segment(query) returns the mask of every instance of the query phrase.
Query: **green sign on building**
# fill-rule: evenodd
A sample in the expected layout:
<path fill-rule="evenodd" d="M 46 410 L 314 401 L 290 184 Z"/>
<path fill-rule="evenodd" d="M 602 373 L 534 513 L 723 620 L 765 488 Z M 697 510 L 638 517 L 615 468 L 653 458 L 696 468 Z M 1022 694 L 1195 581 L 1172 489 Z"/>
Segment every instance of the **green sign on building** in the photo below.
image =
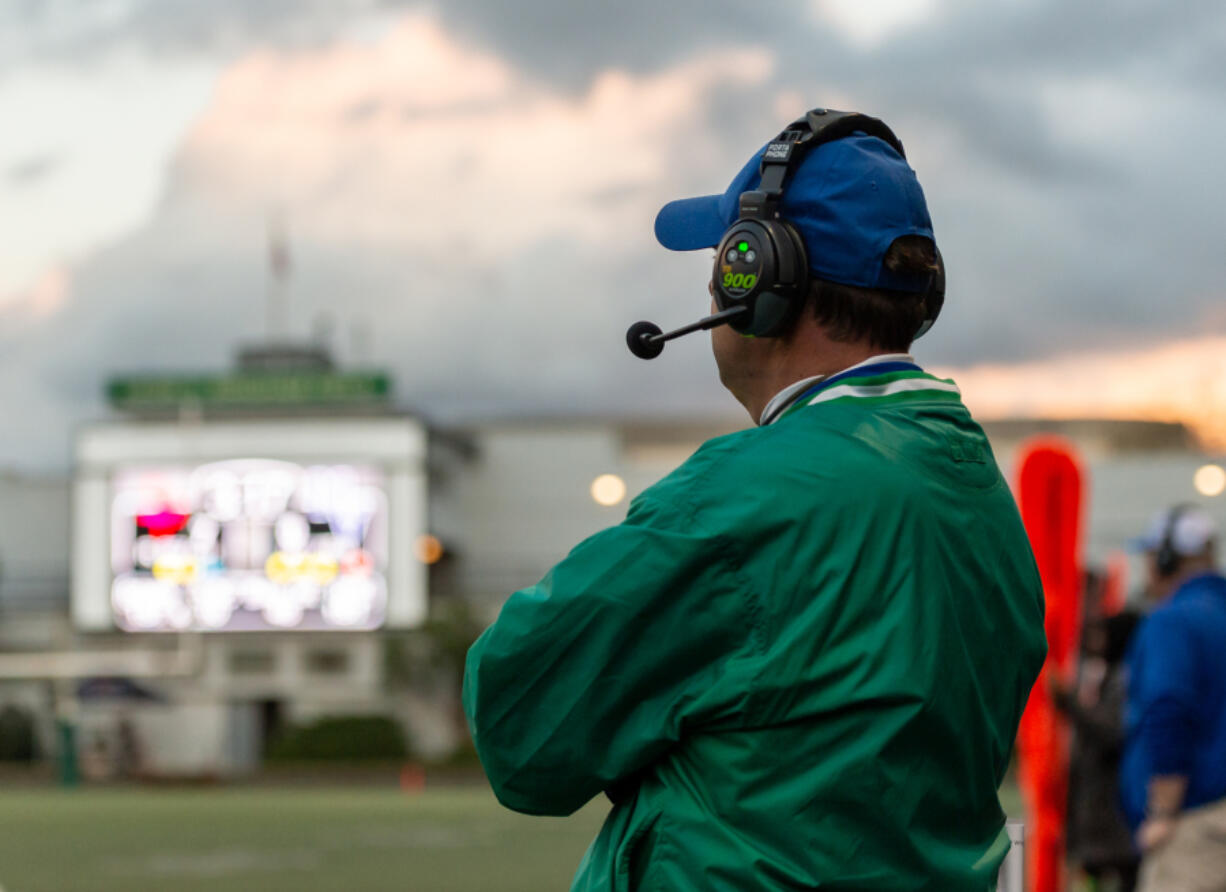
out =
<path fill-rule="evenodd" d="M 267 408 L 280 406 L 321 407 L 344 405 L 376 405 L 386 403 L 390 396 L 390 382 L 387 375 L 380 373 L 271 373 L 219 376 L 135 376 L 114 379 L 108 383 L 107 394 L 112 407 L 122 410 L 169 410 L 187 406 L 209 409 Z"/>

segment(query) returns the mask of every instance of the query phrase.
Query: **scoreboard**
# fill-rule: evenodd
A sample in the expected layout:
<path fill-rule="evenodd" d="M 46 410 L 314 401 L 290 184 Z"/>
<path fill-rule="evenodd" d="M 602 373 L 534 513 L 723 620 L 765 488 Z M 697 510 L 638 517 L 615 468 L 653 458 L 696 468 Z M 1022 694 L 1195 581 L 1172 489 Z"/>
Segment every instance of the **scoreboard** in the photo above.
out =
<path fill-rule="evenodd" d="M 419 423 L 410 418 L 111 424 L 88 428 L 78 436 L 74 488 L 72 613 L 80 630 L 144 632 L 293 630 L 356 630 L 419 625 L 426 613 L 425 568 L 413 557 L 411 544 L 425 532 L 425 434 Z"/>

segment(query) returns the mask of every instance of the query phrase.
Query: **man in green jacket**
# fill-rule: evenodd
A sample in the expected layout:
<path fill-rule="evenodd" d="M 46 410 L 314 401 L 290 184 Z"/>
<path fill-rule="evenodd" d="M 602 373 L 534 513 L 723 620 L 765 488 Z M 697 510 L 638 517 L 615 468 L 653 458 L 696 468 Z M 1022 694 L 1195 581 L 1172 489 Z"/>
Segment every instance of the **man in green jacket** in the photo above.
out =
<path fill-rule="evenodd" d="M 514 594 L 468 655 L 463 699 L 478 752 L 500 802 L 526 814 L 567 815 L 605 791 L 616 803 L 579 867 L 572 890 L 989 890 L 1008 847 L 998 793 L 1025 700 L 1045 655 L 1042 589 L 1018 512 L 981 429 L 962 404 L 955 384 L 923 372 L 905 351 L 935 318 L 943 295 L 943 273 L 922 191 L 894 136 L 875 119 L 849 116 L 831 129 L 817 109 L 756 153 L 723 195 L 672 202 L 656 218 L 657 237 L 676 251 L 718 247 L 710 291 L 732 327 L 715 327 L 712 342 L 721 380 L 758 426 L 707 442 L 678 469 L 633 500 L 625 521 L 582 542 L 538 584 Z"/>

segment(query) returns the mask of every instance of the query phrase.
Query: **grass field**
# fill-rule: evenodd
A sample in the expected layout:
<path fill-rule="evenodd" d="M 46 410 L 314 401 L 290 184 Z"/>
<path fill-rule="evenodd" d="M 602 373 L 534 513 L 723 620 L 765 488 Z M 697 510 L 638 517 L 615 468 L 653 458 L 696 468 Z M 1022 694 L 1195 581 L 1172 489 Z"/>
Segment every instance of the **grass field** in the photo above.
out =
<path fill-rule="evenodd" d="M 366 892 L 544 892 L 567 889 L 576 865 L 608 809 L 603 796 L 569 819 L 529 818 L 505 811 L 483 787 L 444 789 L 407 794 L 391 789 L 257 789 L 93 789 L 67 791 L 31 788 L 0 791 L 0 889 L 4 892 Z M 1016 788 L 1005 787 L 1001 798 L 1009 814 L 1018 814 Z"/>
<path fill-rule="evenodd" d="M 395 790 L 260 790 L 11 790 L 0 793 L 0 888 L 5 892 L 316 892 L 492 892 L 565 890 L 578 862 L 608 808 L 600 799 L 569 820 L 521 817 L 500 807 L 488 792 L 474 788 L 404 794 Z"/>

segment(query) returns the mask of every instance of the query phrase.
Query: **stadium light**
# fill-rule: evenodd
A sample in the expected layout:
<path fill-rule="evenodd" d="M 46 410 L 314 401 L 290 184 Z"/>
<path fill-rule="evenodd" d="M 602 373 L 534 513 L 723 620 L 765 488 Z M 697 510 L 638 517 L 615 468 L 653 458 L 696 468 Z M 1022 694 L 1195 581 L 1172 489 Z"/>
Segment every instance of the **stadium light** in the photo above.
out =
<path fill-rule="evenodd" d="M 599 504 L 606 507 L 611 507 L 617 505 L 625 498 L 627 490 L 624 480 L 615 474 L 604 474 L 597 477 L 592 483 L 590 489 L 591 497 Z"/>
<path fill-rule="evenodd" d="M 444 555 L 445 551 L 443 544 L 437 537 L 429 534 L 423 534 L 416 539 L 413 550 L 416 557 L 422 564 L 431 565 L 438 563 Z"/>
<path fill-rule="evenodd" d="M 1194 474 L 1194 485 L 1198 493 L 1207 497 L 1214 497 L 1222 494 L 1226 489 L 1226 471 L 1221 466 L 1214 464 L 1208 464 L 1199 468 Z"/>

